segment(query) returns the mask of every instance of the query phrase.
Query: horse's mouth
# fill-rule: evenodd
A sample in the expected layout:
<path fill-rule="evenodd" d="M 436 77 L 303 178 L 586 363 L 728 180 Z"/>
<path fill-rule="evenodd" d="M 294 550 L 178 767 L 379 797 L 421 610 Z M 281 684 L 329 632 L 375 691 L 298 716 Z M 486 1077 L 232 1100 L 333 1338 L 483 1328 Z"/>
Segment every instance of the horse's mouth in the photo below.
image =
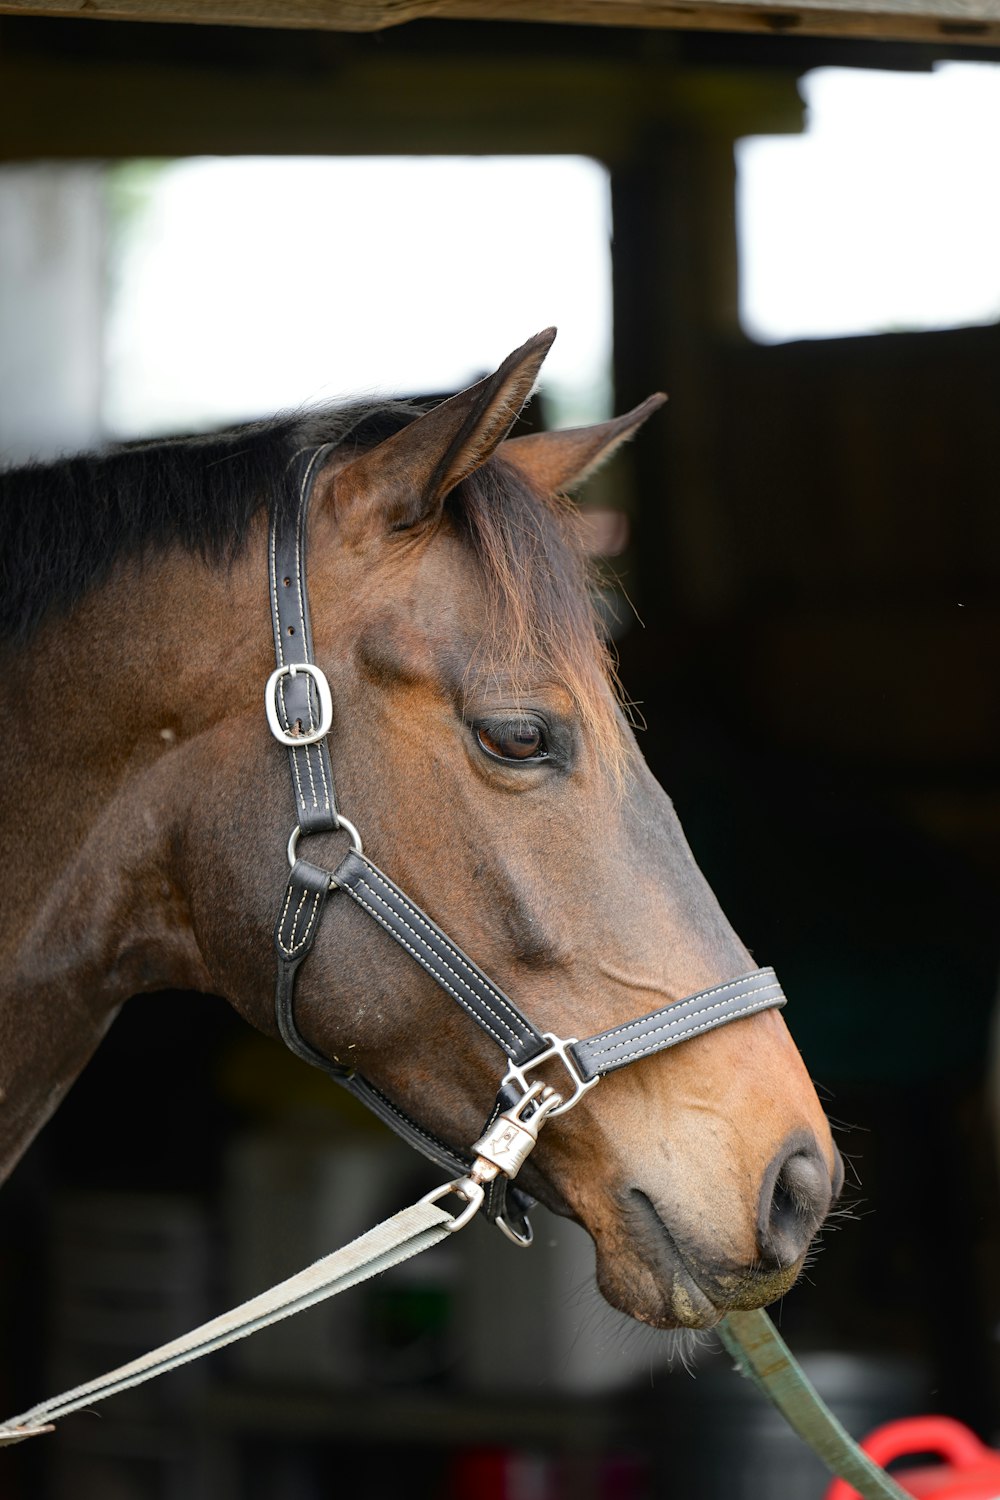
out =
<path fill-rule="evenodd" d="M 646 1193 L 635 1188 L 630 1196 L 634 1232 L 633 1247 L 647 1266 L 657 1285 L 661 1307 L 647 1309 L 641 1306 L 630 1309 L 639 1320 L 661 1326 L 708 1328 L 715 1325 L 724 1314 L 700 1283 L 675 1237 Z"/>
<path fill-rule="evenodd" d="M 652 1201 L 643 1190 L 632 1189 L 627 1217 L 629 1232 L 627 1264 L 623 1265 L 617 1256 L 603 1262 L 599 1252 L 598 1277 L 602 1292 L 611 1303 L 640 1321 L 656 1327 L 706 1329 L 715 1326 L 727 1312 L 736 1308 L 756 1308 L 770 1303 L 787 1291 L 796 1277 L 798 1266 L 772 1275 L 750 1270 L 740 1272 L 712 1263 L 679 1242 Z"/>

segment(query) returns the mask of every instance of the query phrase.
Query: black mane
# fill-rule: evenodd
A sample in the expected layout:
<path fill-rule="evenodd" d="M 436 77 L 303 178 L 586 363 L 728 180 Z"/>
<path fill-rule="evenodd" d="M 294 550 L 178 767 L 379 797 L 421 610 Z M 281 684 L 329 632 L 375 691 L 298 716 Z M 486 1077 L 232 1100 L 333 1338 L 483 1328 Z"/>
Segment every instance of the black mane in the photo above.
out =
<path fill-rule="evenodd" d="M 347 442 L 359 450 L 375 445 L 418 415 L 421 407 L 398 403 L 356 404 L 310 414 L 283 417 L 210 435 L 135 443 L 0 472 L 0 637 L 25 642 L 50 612 L 64 614 L 107 576 L 117 559 L 153 554 L 176 543 L 209 559 L 224 562 L 239 555 L 253 518 L 263 506 L 295 503 L 286 477 L 290 460 L 301 449 L 329 442 Z"/>
<path fill-rule="evenodd" d="M 137 443 L 0 473 L 0 642 L 25 643 L 48 615 L 63 615 L 106 578 L 118 559 L 149 557 L 175 544 L 223 566 L 241 553 L 254 517 L 263 509 L 295 506 L 298 496 L 291 478 L 293 458 L 303 450 L 333 442 L 353 453 L 368 450 L 415 419 L 425 408 L 417 403 L 354 404 L 306 415 L 288 416 L 211 435 Z M 476 471 L 455 489 L 450 515 L 481 569 L 487 606 L 473 672 L 501 675 L 514 692 L 519 671 L 566 684 L 619 780 L 624 773 L 624 742 L 608 682 L 613 676 L 591 598 L 587 562 L 573 508 L 562 497 L 537 494 L 503 458 Z"/>

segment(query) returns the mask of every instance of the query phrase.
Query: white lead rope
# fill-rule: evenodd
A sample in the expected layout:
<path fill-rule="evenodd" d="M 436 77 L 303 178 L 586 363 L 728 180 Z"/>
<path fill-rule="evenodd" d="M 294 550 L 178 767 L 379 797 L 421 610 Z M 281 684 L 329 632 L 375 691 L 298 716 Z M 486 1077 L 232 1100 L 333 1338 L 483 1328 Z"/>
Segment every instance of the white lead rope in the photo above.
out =
<path fill-rule="evenodd" d="M 230 1344 L 376 1275 L 437 1244 L 471 1220 L 483 1201 L 482 1191 L 469 1179 L 438 1189 L 346 1245 L 260 1295 L 135 1360 L 34 1407 L 0 1426 L 0 1446 L 52 1431 L 58 1419 Z M 852 1440 L 822 1402 L 764 1312 L 732 1313 L 721 1324 L 722 1340 L 744 1374 L 748 1375 L 833 1473 L 853 1484 L 864 1500 L 906 1500 L 901 1489 Z M 437 1200 L 455 1191 L 467 1204 L 456 1218 L 437 1206 Z"/>
<path fill-rule="evenodd" d="M 58 1419 L 221 1348 L 387 1270 L 443 1240 L 469 1222 L 484 1202 L 484 1186 L 499 1172 L 513 1179 L 535 1144 L 540 1126 L 563 1104 L 560 1095 L 536 1081 L 512 1108 L 500 1114 L 472 1149 L 476 1159 L 468 1176 L 444 1185 L 346 1245 L 256 1297 L 135 1360 L 38 1405 L 0 1425 L 0 1447 L 51 1431 Z M 906 1500 L 903 1491 L 859 1448 L 830 1413 L 762 1310 L 730 1314 L 721 1323 L 719 1333 L 743 1373 L 751 1378 L 832 1472 L 852 1484 L 864 1500 Z M 438 1206 L 438 1201 L 452 1193 L 466 1205 L 455 1217 Z"/>
<path fill-rule="evenodd" d="M 484 1185 L 501 1172 L 513 1178 L 534 1147 L 540 1127 L 562 1103 L 561 1096 L 539 1081 L 532 1084 L 517 1102 L 498 1116 L 472 1148 L 474 1163 L 468 1175 L 431 1191 L 417 1202 L 341 1248 L 252 1299 L 135 1360 L 38 1405 L 0 1425 L 0 1445 L 11 1444 L 51 1430 L 56 1420 L 102 1399 L 145 1382 L 331 1297 L 428 1249 L 469 1222 L 484 1202 Z M 456 1194 L 466 1205 L 455 1217 L 438 1206 L 438 1200 Z"/>
<path fill-rule="evenodd" d="M 38 1405 L 0 1425 L 0 1445 L 9 1444 L 52 1430 L 55 1420 L 119 1392 L 135 1386 L 236 1341 L 380 1273 L 437 1244 L 467 1220 L 464 1212 L 458 1221 L 434 1202 L 423 1199 L 274 1287 L 180 1337 L 131 1362 Z"/>

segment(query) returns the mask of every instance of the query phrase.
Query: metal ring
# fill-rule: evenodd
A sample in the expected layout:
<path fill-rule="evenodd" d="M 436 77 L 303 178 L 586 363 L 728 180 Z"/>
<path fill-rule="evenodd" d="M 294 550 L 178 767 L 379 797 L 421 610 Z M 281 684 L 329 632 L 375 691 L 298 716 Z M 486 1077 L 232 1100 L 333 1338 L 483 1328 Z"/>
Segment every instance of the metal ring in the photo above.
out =
<path fill-rule="evenodd" d="M 484 1191 L 481 1185 L 467 1176 L 434 1188 L 422 1197 L 418 1202 L 433 1204 L 450 1193 L 454 1193 L 466 1202 L 466 1207 L 446 1225 L 448 1232 L 453 1233 L 464 1227 L 475 1215 L 484 1202 Z"/>
<path fill-rule="evenodd" d="M 360 835 L 354 824 L 342 814 L 337 814 L 337 829 L 343 829 L 350 838 L 352 850 L 360 856 L 364 853 Z M 287 846 L 287 855 L 289 866 L 294 867 L 297 857 L 297 847 L 301 832 L 300 825 L 295 825 L 289 838 Z"/>
<path fill-rule="evenodd" d="M 505 1218 L 502 1214 L 498 1214 L 494 1221 L 495 1225 L 508 1239 L 514 1245 L 519 1248 L 530 1248 L 533 1242 L 533 1227 L 528 1219 L 524 1219 L 526 1233 L 522 1236 Z"/>

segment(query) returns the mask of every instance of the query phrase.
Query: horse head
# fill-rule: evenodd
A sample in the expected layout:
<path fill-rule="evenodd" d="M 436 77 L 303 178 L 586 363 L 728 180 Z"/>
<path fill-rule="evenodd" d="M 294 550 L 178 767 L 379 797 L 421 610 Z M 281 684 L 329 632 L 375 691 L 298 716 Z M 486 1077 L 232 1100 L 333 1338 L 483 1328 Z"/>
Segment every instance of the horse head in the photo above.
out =
<path fill-rule="evenodd" d="M 314 659 L 330 685 L 334 713 L 327 743 L 341 810 L 361 831 L 367 853 L 492 977 L 541 1031 L 584 1038 L 754 968 L 694 862 L 669 799 L 648 770 L 616 696 L 567 492 L 634 433 L 659 399 L 618 420 L 571 432 L 508 436 L 552 339 L 533 338 L 487 379 L 425 413 L 388 405 L 238 434 L 214 444 L 163 444 L 18 482 L 49 507 L 20 583 L 44 575 L 44 547 L 62 548 L 62 570 L 29 651 L 4 647 L 5 775 L 11 806 L 0 830 L 7 880 L 0 994 L 0 1166 L 12 1160 L 90 1054 L 121 1001 L 143 990 L 178 986 L 223 995 L 260 1030 L 275 1035 L 273 924 L 286 890 L 285 846 L 295 815 L 285 751 L 268 731 L 260 696 L 272 667 L 267 590 L 299 587 L 268 552 L 267 508 L 281 507 L 287 469 L 304 447 L 314 467 L 308 517 L 308 582 Z M 577 1218 L 595 1239 L 600 1287 L 614 1305 L 655 1326 L 710 1326 L 728 1309 L 761 1306 L 789 1288 L 839 1186 L 839 1159 L 802 1059 L 772 1008 L 642 1058 L 601 1080 L 571 1112 L 550 1121 L 522 1175 L 526 1188 L 556 1212 Z M 383 1098 L 460 1154 L 479 1136 L 504 1063 L 495 1042 L 352 901 L 334 891 L 297 984 L 296 1025 L 314 1052 L 369 1080 Z M 44 848 L 27 865 L 19 858 L 23 806 L 48 810 Z M 312 865 L 335 870 L 346 849 L 344 832 L 303 837 Z M 300 800 L 332 789 L 298 787 Z M 87 532 L 106 527 L 107 548 Z"/>
<path fill-rule="evenodd" d="M 577 431 L 508 437 L 551 339 L 543 335 L 512 355 L 495 375 L 377 440 L 361 427 L 334 447 L 316 481 L 309 522 L 309 585 L 315 658 L 331 683 L 334 714 L 329 747 L 342 809 L 363 832 L 366 849 L 544 1031 L 582 1037 L 754 968 L 695 864 L 669 800 L 651 775 L 618 703 L 591 603 L 572 509 L 561 497 L 636 431 L 661 398 L 616 421 Z M 813 1088 L 781 1018 L 770 1010 L 641 1061 L 603 1081 L 576 1110 L 548 1128 L 523 1175 L 527 1187 L 552 1209 L 577 1218 L 596 1240 L 600 1286 L 612 1304 L 653 1325 L 709 1325 L 728 1309 L 761 1305 L 789 1288 L 838 1187 L 839 1161 Z M 497 1089 L 500 1057 L 494 1044 L 351 901 L 332 899 L 299 986 L 297 1021 L 311 1048 L 371 1080 L 386 1098 L 458 1151 L 476 1138 Z M 251 721 L 204 782 L 202 869 L 193 894 L 196 919 L 216 985 L 263 1030 L 274 1029 L 260 958 L 233 973 L 231 932 L 258 914 L 272 916 L 290 812 L 281 751 Z M 316 838 L 310 860 L 335 866 L 345 841 L 333 833 Z"/>

